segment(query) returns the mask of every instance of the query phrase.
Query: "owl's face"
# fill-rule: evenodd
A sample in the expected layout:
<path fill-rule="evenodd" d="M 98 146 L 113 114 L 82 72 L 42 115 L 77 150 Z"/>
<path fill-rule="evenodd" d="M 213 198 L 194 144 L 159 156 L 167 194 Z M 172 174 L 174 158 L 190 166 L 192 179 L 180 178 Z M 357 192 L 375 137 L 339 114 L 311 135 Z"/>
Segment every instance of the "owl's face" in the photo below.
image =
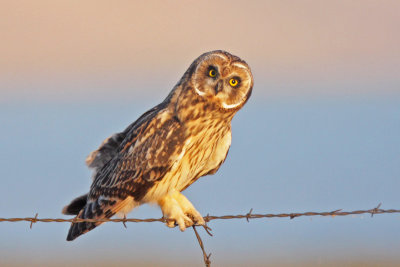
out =
<path fill-rule="evenodd" d="M 253 78 L 249 66 L 241 59 L 224 51 L 212 51 L 201 56 L 196 60 L 191 80 L 193 88 L 196 94 L 209 100 L 217 103 L 220 108 L 227 110 L 238 109 L 247 101 L 251 93 L 253 85 Z"/>

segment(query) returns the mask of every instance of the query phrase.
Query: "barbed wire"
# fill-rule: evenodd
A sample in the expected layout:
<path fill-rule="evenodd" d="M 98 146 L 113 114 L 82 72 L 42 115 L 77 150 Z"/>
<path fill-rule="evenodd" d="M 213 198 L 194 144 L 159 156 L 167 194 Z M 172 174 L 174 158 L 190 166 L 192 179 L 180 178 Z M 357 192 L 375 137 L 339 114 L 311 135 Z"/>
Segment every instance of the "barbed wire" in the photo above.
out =
<path fill-rule="evenodd" d="M 400 213 L 400 209 L 380 209 L 381 203 L 374 208 L 366 210 L 343 211 L 341 209 L 323 212 L 307 212 L 281 213 L 253 214 L 253 208 L 247 214 L 214 216 L 208 214 L 203 217 L 206 223 L 203 227 L 207 233 L 212 237 L 211 228 L 207 226 L 207 223 L 214 220 L 246 219 L 248 223 L 251 219 L 274 218 L 288 218 L 293 219 L 299 217 L 305 216 L 309 217 L 314 216 L 342 216 L 366 214 L 370 214 L 372 218 L 376 214 L 387 214 Z M 150 218 L 146 219 L 128 218 L 113 218 L 91 219 L 73 218 L 69 219 L 59 218 L 38 218 L 38 213 L 36 213 L 35 217 L 13 218 L 0 218 L 0 222 L 30 222 L 30 229 L 34 223 L 40 222 L 47 223 L 54 222 L 63 223 L 67 222 L 71 223 L 90 222 L 109 222 L 122 223 L 126 229 L 126 222 L 138 223 L 147 222 L 161 222 L 165 223 L 169 220 L 165 218 Z M 196 226 L 193 226 L 193 229 L 203 253 L 205 266 L 211 266 L 211 262 L 210 259 L 211 253 L 207 255 L 204 248 L 204 244 L 196 229 Z"/>
<path fill-rule="evenodd" d="M 322 212 L 301 212 L 289 213 L 267 214 L 253 214 L 253 208 L 248 213 L 240 215 L 232 215 L 214 216 L 208 214 L 202 218 L 207 222 L 214 220 L 242 219 L 246 219 L 248 222 L 250 219 L 273 218 L 283 218 L 288 217 L 291 219 L 304 216 L 345 216 L 350 215 L 371 214 L 372 217 L 375 214 L 396 213 L 400 213 L 400 209 L 380 209 L 381 203 L 377 207 L 370 209 L 366 210 L 344 211 L 340 209 L 332 211 Z M 36 214 L 35 217 L 13 218 L 0 218 L 0 222 L 18 222 L 25 221 L 33 223 L 42 222 L 46 223 L 53 222 L 68 222 L 72 223 L 87 222 L 111 222 L 122 223 L 131 222 L 135 223 L 148 222 L 167 222 L 167 219 L 163 218 L 151 218 L 147 219 L 127 218 L 111 218 L 91 219 L 73 218 L 69 219 L 59 218 L 38 218 L 38 214 Z"/>

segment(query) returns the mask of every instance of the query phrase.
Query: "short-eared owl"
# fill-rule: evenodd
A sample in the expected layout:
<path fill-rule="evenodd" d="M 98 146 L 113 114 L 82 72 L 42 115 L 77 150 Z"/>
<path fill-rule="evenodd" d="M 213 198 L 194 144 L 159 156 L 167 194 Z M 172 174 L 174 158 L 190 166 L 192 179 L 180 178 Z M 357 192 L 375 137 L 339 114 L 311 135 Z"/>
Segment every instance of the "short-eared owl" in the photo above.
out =
<path fill-rule="evenodd" d="M 86 162 L 89 167 L 94 169 L 93 180 L 89 193 L 75 199 L 63 209 L 63 213 L 85 219 L 94 219 L 109 218 L 118 213 L 124 215 L 134 208 L 144 203 L 157 203 L 160 207 L 169 227 L 179 226 L 182 231 L 194 224 L 201 225 L 205 223 L 201 215 L 181 192 L 202 176 L 215 173 L 226 158 L 231 142 L 231 121 L 236 112 L 246 103 L 252 93 L 253 79 L 249 66 L 238 57 L 224 51 L 213 51 L 201 55 L 190 66 L 181 79 L 162 103 L 149 110 L 122 132 L 113 135 L 104 141 L 99 148 L 88 156 Z M 101 223 L 81 222 L 72 224 L 66 240 L 72 240 L 96 227 Z"/>

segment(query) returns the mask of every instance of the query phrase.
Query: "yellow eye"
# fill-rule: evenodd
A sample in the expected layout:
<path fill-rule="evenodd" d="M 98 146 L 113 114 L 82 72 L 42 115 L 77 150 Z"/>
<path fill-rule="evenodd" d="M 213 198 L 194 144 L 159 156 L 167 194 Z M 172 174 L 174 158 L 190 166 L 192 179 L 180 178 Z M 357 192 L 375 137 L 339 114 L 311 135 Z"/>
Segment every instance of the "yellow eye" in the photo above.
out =
<path fill-rule="evenodd" d="M 215 69 L 210 69 L 208 74 L 209 74 L 210 77 L 216 77 L 217 73 Z"/>
<path fill-rule="evenodd" d="M 239 81 L 236 79 L 233 78 L 229 80 L 229 84 L 233 87 L 236 87 L 238 85 Z"/>

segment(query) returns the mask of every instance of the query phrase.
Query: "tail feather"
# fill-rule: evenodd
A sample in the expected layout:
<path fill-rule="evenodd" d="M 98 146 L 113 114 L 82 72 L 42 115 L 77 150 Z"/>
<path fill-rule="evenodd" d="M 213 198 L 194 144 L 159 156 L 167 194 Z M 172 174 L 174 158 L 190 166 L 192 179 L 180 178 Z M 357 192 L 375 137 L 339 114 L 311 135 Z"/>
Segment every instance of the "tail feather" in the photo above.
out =
<path fill-rule="evenodd" d="M 83 222 L 81 223 L 72 223 L 70 228 L 66 239 L 67 241 L 71 241 L 75 239 L 81 235 L 93 229 L 98 225 L 101 223 L 93 223 L 87 222 Z M 79 218 L 85 219 L 83 215 L 84 214 L 84 210 L 82 210 L 82 212 L 76 217 Z"/>
<path fill-rule="evenodd" d="M 87 202 L 88 194 L 84 194 L 84 195 L 78 197 L 71 201 L 71 203 L 66 206 L 62 209 L 62 213 L 66 215 L 78 215 L 80 211 L 84 208 Z"/>
<path fill-rule="evenodd" d="M 116 200 L 111 200 L 103 198 L 98 199 L 87 203 L 84 207 L 79 213 L 76 218 L 87 219 L 99 219 L 108 218 L 112 217 L 115 213 L 110 209 L 116 202 Z M 79 236 L 88 232 L 103 223 L 101 222 L 80 222 L 78 223 L 72 223 L 67 236 L 67 241 L 71 241 Z"/>
<path fill-rule="evenodd" d="M 87 219 L 99 219 L 110 218 L 116 214 L 119 211 L 124 208 L 132 202 L 132 197 L 129 197 L 121 201 L 120 199 L 112 198 L 100 197 L 96 200 L 87 202 L 85 206 L 80 211 L 76 218 Z M 86 233 L 104 222 L 80 222 L 78 223 L 72 223 L 67 236 L 67 241 L 71 241 L 75 239 L 81 235 Z"/>

